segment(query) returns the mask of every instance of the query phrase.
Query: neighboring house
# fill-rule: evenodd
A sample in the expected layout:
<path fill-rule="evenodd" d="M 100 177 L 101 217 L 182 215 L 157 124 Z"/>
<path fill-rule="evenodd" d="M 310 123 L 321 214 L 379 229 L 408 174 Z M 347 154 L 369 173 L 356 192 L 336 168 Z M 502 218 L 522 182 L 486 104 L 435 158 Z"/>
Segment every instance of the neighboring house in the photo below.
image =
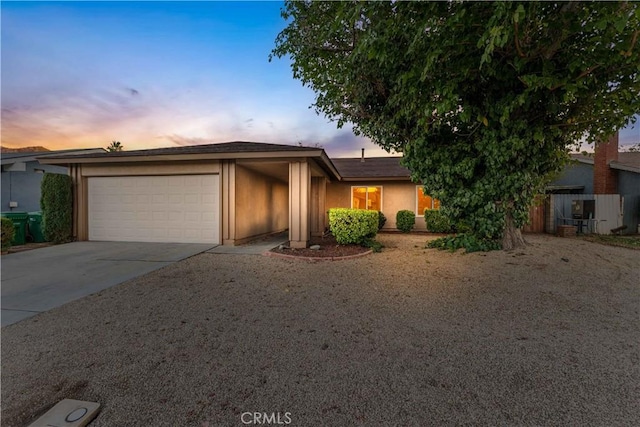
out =
<path fill-rule="evenodd" d="M 618 194 L 623 197 L 623 211 L 622 224 L 627 226 L 625 233 L 637 233 L 640 217 L 640 152 L 618 152 L 618 137 L 616 133 L 607 143 L 599 144 L 596 148 L 595 153 L 591 155 L 574 154 L 572 163 L 566 167 L 562 174 L 547 187 L 547 192 L 554 194 L 592 194 L 597 195 Z"/>
<path fill-rule="evenodd" d="M 94 153 L 75 156 L 65 155 L 40 159 L 43 163 L 67 166 L 74 181 L 74 236 L 79 240 L 103 240 L 211 243 L 215 244 L 236 245 L 262 235 L 289 230 L 290 245 L 305 248 L 311 235 L 321 235 L 327 228 L 327 209 L 334 207 L 364 207 L 383 211 L 388 219 L 387 229 L 395 227 L 395 215 L 399 209 L 412 209 L 421 217 L 424 206 L 432 207 L 435 202 L 421 194 L 421 189 L 410 181 L 409 171 L 399 165 L 399 158 L 353 159 L 329 159 L 322 148 L 246 142 L 232 142 L 216 144 L 109 153 Z M 424 229 L 424 221 L 417 220 L 417 228 Z"/>
<path fill-rule="evenodd" d="M 68 174 L 68 168 L 64 166 L 44 164 L 39 163 L 38 158 L 46 158 L 51 156 L 96 153 L 105 151 L 102 149 L 76 149 L 72 150 L 29 152 L 1 153 L 1 185 L 2 189 L 1 198 L 1 210 L 27 212 L 40 210 L 40 186 L 44 172 L 64 174 Z"/>

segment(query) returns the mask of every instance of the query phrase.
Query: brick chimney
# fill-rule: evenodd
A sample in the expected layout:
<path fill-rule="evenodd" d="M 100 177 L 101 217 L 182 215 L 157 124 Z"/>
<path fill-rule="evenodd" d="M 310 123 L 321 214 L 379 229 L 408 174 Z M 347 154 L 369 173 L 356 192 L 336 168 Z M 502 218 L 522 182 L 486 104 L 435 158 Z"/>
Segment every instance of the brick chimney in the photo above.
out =
<path fill-rule="evenodd" d="M 603 142 L 596 144 L 595 150 L 594 167 L 594 194 L 617 194 L 617 171 L 609 167 L 610 161 L 618 161 L 618 150 L 619 136 L 617 132 L 611 136 L 607 142 Z"/>

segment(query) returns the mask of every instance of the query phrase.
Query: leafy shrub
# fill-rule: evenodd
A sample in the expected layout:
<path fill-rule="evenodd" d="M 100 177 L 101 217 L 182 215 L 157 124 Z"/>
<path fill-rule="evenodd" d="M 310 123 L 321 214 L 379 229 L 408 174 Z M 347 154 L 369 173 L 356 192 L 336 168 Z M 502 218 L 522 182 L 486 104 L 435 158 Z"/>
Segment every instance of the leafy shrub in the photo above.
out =
<path fill-rule="evenodd" d="M 464 220 L 460 220 L 451 229 L 457 233 L 460 233 L 465 234 L 470 233 L 473 231 L 471 227 L 468 222 Z"/>
<path fill-rule="evenodd" d="M 72 237 L 73 202 L 72 185 L 71 176 L 59 174 L 45 173 L 41 185 L 41 194 L 42 224 L 45 240 L 57 243 L 63 243 L 71 241 Z"/>
<path fill-rule="evenodd" d="M 15 228 L 12 220 L 8 218 L 2 217 L 1 220 L 1 248 L 3 251 L 8 249 L 11 245 L 15 234 Z"/>
<path fill-rule="evenodd" d="M 451 232 L 452 226 L 448 218 L 439 210 L 435 210 L 425 209 L 424 216 L 426 228 L 429 232 L 438 233 L 446 233 Z"/>
<path fill-rule="evenodd" d="M 354 209 L 338 208 L 333 208 L 329 210 L 329 219 L 330 229 L 338 244 L 363 244 L 367 238 L 373 238 L 377 233 L 379 221 L 379 215 L 377 211 L 372 211 Z"/>
<path fill-rule="evenodd" d="M 381 252 L 384 245 L 381 243 L 372 238 L 368 237 L 363 241 L 362 246 L 372 249 L 375 253 Z"/>
<path fill-rule="evenodd" d="M 409 233 L 415 225 L 415 215 L 412 211 L 408 210 L 401 210 L 397 212 L 396 219 L 396 227 L 401 231 L 405 233 Z"/>
<path fill-rule="evenodd" d="M 384 226 L 387 220 L 384 214 L 380 211 L 378 211 L 378 216 L 379 214 L 378 221 L 378 230 L 381 230 Z"/>
<path fill-rule="evenodd" d="M 487 239 L 481 239 L 472 234 L 457 234 L 443 237 L 434 240 L 427 243 L 428 248 L 446 249 L 454 252 L 459 249 L 464 248 L 466 253 L 481 251 L 486 252 L 501 249 L 501 243 L 495 240 Z"/>

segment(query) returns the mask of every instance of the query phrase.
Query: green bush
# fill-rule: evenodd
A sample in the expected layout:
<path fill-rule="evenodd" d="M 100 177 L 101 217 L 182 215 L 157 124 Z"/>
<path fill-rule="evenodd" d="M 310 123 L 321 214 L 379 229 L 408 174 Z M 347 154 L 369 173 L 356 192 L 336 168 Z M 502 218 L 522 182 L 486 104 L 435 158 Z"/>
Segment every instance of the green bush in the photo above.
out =
<path fill-rule="evenodd" d="M 14 237 L 15 233 L 15 228 L 12 220 L 8 218 L 2 217 L 1 220 L 1 249 L 4 251 L 10 247 Z"/>
<path fill-rule="evenodd" d="M 443 237 L 434 240 L 427 243 L 428 248 L 446 249 L 454 252 L 459 249 L 464 248 L 466 253 L 481 251 L 486 252 L 501 249 L 501 243 L 495 240 L 487 239 L 481 239 L 472 234 L 457 234 Z"/>
<path fill-rule="evenodd" d="M 384 214 L 380 211 L 378 211 L 378 231 L 382 229 L 384 226 L 387 220 Z"/>
<path fill-rule="evenodd" d="M 338 244 L 363 244 L 367 238 L 373 238 L 377 233 L 379 221 L 379 215 L 377 211 L 372 211 L 354 209 L 338 208 L 333 208 L 329 210 L 329 219 L 330 229 Z"/>
<path fill-rule="evenodd" d="M 57 243 L 64 243 L 72 240 L 73 200 L 71 177 L 66 175 L 58 174 L 45 173 L 41 185 L 41 194 L 42 226 L 45 240 Z"/>
<path fill-rule="evenodd" d="M 396 215 L 396 227 L 401 231 L 405 233 L 409 233 L 415 225 L 415 215 L 412 211 L 408 210 L 399 210 Z"/>
<path fill-rule="evenodd" d="M 376 253 L 381 252 L 384 245 L 373 238 L 367 238 L 363 241 L 362 246 L 372 249 L 372 251 Z"/>
<path fill-rule="evenodd" d="M 424 217 L 427 231 L 435 233 L 448 233 L 452 231 L 452 226 L 448 218 L 439 210 L 435 210 L 425 209 L 424 213 Z"/>
<path fill-rule="evenodd" d="M 465 234 L 472 233 L 472 229 L 468 222 L 464 220 L 459 220 L 452 229 L 453 232 Z"/>

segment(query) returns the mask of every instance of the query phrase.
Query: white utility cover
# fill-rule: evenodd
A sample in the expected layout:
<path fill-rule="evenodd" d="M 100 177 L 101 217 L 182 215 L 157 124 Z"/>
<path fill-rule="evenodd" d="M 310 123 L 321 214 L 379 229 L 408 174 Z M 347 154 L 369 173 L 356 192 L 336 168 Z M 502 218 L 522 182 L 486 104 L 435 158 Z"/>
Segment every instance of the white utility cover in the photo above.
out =
<path fill-rule="evenodd" d="M 170 175 L 168 176 L 142 176 L 92 177 L 88 178 L 88 212 L 89 240 L 100 241 L 173 242 L 178 243 L 206 243 L 219 244 L 219 175 Z"/>

